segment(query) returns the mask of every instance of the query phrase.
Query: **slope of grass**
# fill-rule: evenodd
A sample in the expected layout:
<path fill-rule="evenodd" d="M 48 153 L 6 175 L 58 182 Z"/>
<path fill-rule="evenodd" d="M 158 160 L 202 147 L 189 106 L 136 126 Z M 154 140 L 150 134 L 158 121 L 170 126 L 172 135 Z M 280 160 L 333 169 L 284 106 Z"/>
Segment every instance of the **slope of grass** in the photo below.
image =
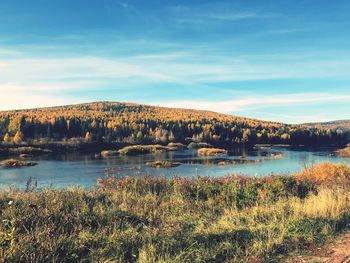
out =
<path fill-rule="evenodd" d="M 176 178 L 170 179 L 147 177 L 127 177 L 120 179 L 109 177 L 99 179 L 98 188 L 88 191 L 77 188 L 22 192 L 13 191 L 0 193 L 0 244 L 4 262 L 209 262 L 275 262 L 288 253 L 322 242 L 345 229 L 350 220 L 350 195 L 348 186 L 339 180 L 331 184 L 315 183 L 310 176 L 306 180 L 293 177 L 270 177 L 262 179 L 256 179 L 232 176 L 218 179 L 203 178 L 193 179 Z M 325 166 L 323 173 L 332 176 L 334 167 Z"/>

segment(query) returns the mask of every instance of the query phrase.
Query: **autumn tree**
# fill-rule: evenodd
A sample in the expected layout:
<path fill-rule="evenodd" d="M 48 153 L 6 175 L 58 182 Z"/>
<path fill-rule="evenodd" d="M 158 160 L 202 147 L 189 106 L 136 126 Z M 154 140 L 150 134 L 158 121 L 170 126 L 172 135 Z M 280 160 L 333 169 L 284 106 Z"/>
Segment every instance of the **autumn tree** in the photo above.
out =
<path fill-rule="evenodd" d="M 169 135 L 169 140 L 170 142 L 174 142 L 175 141 L 175 137 L 173 132 L 171 131 Z"/>
<path fill-rule="evenodd" d="M 93 103 L 87 104 L 48 108 L 44 110 L 40 109 L 35 109 L 24 111 L 16 111 L 0 112 L 0 134 L 10 133 L 15 134 L 18 130 L 24 134 L 17 139 L 30 138 L 34 139 L 47 138 L 57 140 L 76 138 L 84 138 L 88 141 L 92 140 L 109 142 L 116 141 L 132 143 L 141 142 L 153 143 L 184 142 L 189 140 L 209 142 L 218 144 L 225 143 L 254 145 L 256 143 L 288 143 L 294 145 L 302 144 L 315 145 L 343 145 L 350 141 L 350 133 L 346 130 L 333 129 L 325 130 L 303 126 L 297 126 L 278 123 L 261 121 L 211 112 L 182 109 L 175 109 L 124 103 Z"/>
<path fill-rule="evenodd" d="M 143 137 L 143 135 L 141 131 L 138 131 L 137 135 L 136 136 L 137 141 L 140 142 L 142 141 Z"/>
<path fill-rule="evenodd" d="M 17 131 L 13 139 L 13 142 L 17 144 L 21 143 L 23 140 L 23 133 L 21 131 Z"/>
<path fill-rule="evenodd" d="M 11 139 L 8 133 L 6 133 L 3 139 L 4 142 L 6 143 L 10 143 L 11 141 Z"/>
<path fill-rule="evenodd" d="M 86 132 L 85 139 L 87 142 L 91 142 L 92 140 L 92 134 L 90 132 Z"/>

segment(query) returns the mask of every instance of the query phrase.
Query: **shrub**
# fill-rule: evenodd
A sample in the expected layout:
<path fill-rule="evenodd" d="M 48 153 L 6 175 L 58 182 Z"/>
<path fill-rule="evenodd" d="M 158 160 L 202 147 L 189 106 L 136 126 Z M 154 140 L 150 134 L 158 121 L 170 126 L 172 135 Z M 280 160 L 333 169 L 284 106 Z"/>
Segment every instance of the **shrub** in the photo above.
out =
<path fill-rule="evenodd" d="M 299 180 L 307 180 L 319 184 L 331 186 L 334 185 L 345 185 L 343 184 L 350 185 L 350 167 L 345 164 L 338 164 L 325 162 L 323 163 L 317 164 L 309 168 L 306 168 L 300 172 L 295 174 L 295 177 Z"/>

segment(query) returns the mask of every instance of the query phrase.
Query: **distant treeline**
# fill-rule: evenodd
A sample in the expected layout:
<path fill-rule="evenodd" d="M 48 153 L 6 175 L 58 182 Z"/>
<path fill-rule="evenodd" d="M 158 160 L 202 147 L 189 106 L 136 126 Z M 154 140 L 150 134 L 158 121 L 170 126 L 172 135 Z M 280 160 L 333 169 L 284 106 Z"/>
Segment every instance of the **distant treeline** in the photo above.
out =
<path fill-rule="evenodd" d="M 134 104 L 104 102 L 38 109 L 0 112 L 0 134 L 5 141 L 9 142 L 15 138 L 16 142 L 23 140 L 34 140 L 46 138 L 53 140 L 66 140 L 74 138 L 83 138 L 89 141 L 139 143 L 161 143 L 199 141 L 215 144 L 244 144 L 253 145 L 257 143 L 264 144 L 318 145 L 345 145 L 349 140 L 349 132 L 345 130 L 323 129 L 262 121 L 205 111 L 157 107 Z"/>
<path fill-rule="evenodd" d="M 350 120 L 339 120 L 337 121 L 325 122 L 313 123 L 309 123 L 303 124 L 306 126 L 312 128 L 329 129 L 336 130 L 340 130 L 349 131 L 350 129 Z"/>

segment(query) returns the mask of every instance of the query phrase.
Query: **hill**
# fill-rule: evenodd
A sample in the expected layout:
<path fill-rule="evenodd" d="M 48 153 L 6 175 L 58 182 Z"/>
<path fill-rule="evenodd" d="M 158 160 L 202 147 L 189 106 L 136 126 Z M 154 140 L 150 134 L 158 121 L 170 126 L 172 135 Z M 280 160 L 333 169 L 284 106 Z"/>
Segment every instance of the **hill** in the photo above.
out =
<path fill-rule="evenodd" d="M 36 140 L 45 138 L 49 140 L 64 140 L 78 138 L 84 138 L 88 141 L 119 142 L 132 143 L 159 143 L 201 141 L 216 144 L 247 144 L 252 145 L 257 143 L 318 145 L 345 144 L 346 136 L 342 133 L 309 127 L 290 125 L 280 123 L 263 121 L 207 111 L 161 107 L 129 103 L 109 102 L 96 102 L 92 103 L 65 106 L 0 112 L 0 135 L 9 142 L 14 136 L 17 142 L 23 140 Z"/>
<path fill-rule="evenodd" d="M 313 123 L 309 123 L 303 124 L 308 127 L 309 127 L 325 129 L 330 129 L 335 130 L 339 129 L 344 130 L 350 130 L 350 120 L 337 120 L 339 121 L 323 122 Z"/>

